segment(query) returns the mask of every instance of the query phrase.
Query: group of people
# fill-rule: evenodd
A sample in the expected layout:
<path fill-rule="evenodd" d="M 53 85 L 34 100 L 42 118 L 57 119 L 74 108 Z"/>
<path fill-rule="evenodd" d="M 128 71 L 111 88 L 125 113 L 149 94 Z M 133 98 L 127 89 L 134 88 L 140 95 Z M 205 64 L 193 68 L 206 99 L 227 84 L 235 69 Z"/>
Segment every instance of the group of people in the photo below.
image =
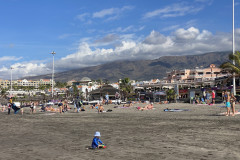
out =
<path fill-rule="evenodd" d="M 236 98 L 233 93 L 229 94 L 231 93 L 226 91 L 222 93 L 222 97 L 225 104 L 226 104 L 227 112 L 226 111 L 226 116 L 231 116 L 229 115 L 235 116 L 236 111 L 235 110 L 235 104 L 237 99 Z M 232 113 L 231 115 L 231 111 L 232 109 Z"/>
<path fill-rule="evenodd" d="M 194 100 L 196 100 L 193 102 L 196 102 L 198 104 L 215 104 L 215 102 L 216 94 L 214 90 L 210 91 L 205 91 L 205 89 L 202 93 L 202 96 L 196 96 Z"/>
<path fill-rule="evenodd" d="M 34 102 L 26 102 L 22 103 L 24 102 L 19 103 L 19 106 L 15 105 L 17 104 L 13 102 L 13 98 L 11 97 L 10 97 L 7 105 L 8 115 L 10 115 L 12 109 L 14 110 L 14 114 L 16 114 L 20 111 L 23 116 L 24 108 L 25 107 L 29 107 L 30 109 L 30 114 L 36 113 L 36 103 Z"/>
<path fill-rule="evenodd" d="M 110 101 L 109 93 L 107 92 L 105 96 L 103 97 L 105 98 L 101 97 L 101 103 L 105 105 L 112 104 L 113 103 L 111 99 Z M 116 105 L 120 105 L 121 103 L 121 96 L 119 92 L 116 92 L 115 95 L 115 103 Z"/>
<path fill-rule="evenodd" d="M 71 109 L 68 104 L 68 101 L 66 100 L 63 101 L 62 99 L 59 104 L 58 102 L 59 111 L 60 113 L 61 114 L 68 111 L 70 109 Z"/>

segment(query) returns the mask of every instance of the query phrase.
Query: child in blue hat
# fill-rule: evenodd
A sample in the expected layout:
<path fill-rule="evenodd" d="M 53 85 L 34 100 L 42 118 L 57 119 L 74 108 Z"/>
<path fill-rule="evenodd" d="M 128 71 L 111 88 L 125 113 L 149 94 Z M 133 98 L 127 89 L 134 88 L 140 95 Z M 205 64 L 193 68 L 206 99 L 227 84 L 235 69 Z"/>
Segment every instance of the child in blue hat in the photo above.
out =
<path fill-rule="evenodd" d="M 100 135 L 101 137 L 100 132 L 96 132 L 93 139 L 92 144 L 92 149 L 99 148 L 106 148 L 106 147 L 100 139 Z"/>

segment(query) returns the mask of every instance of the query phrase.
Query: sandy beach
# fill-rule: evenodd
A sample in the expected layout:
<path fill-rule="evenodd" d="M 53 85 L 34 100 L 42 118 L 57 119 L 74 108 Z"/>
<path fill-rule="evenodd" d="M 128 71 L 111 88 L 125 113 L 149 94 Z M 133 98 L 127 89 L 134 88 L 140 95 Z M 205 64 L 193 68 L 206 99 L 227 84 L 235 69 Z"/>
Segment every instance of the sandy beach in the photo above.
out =
<path fill-rule="evenodd" d="M 172 104 L 154 104 L 154 110 L 137 111 L 136 107 L 145 105 L 143 104 L 136 104 L 129 108 L 114 108 L 114 104 L 104 106 L 105 110 L 112 109 L 112 112 L 107 112 L 98 114 L 96 109 L 91 109 L 88 105 L 85 112 L 75 113 L 72 110 L 61 115 L 59 113 L 41 112 L 31 115 L 29 108 L 24 108 L 24 115 L 18 114 L 14 115 L 12 111 L 10 116 L 5 112 L 0 112 L 0 121 L 1 125 L 0 136 L 0 159 L 9 160 L 17 159 L 20 160 L 44 160 L 48 159 L 55 160 L 81 160 L 97 159 L 110 160 L 119 159 L 130 160 L 137 159 L 150 160 L 167 159 L 171 160 L 178 159 L 191 159 L 200 160 L 209 159 L 213 160 L 228 159 L 234 160 L 240 159 L 240 154 L 239 150 L 240 146 L 239 140 L 240 136 L 240 129 L 239 125 L 240 121 L 240 114 L 233 117 L 219 116 L 218 114 L 226 111 L 226 108 L 220 107 L 225 104 L 211 105 L 200 105 L 180 103 Z M 85 148 L 90 147 L 95 131 L 101 131 L 101 140 L 107 145 L 106 149 L 93 150 Z M 165 108 L 178 109 L 188 109 L 188 111 L 176 112 L 163 112 Z M 236 110 L 240 110 L 240 105 L 236 104 Z"/>

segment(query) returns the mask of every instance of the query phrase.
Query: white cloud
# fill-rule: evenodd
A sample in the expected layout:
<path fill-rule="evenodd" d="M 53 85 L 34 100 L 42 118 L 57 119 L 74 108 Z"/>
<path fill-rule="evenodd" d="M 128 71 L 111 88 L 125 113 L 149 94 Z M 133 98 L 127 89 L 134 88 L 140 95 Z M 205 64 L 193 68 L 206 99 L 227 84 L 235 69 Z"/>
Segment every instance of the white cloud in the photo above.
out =
<path fill-rule="evenodd" d="M 22 59 L 22 57 L 8 56 L 3 56 L 5 57 L 0 57 L 0 62 L 9 61 L 17 61 L 21 59 Z"/>
<path fill-rule="evenodd" d="M 78 36 L 81 34 L 73 34 L 65 33 L 67 34 L 63 34 L 57 37 L 60 39 L 65 39 L 69 37 Z"/>
<path fill-rule="evenodd" d="M 182 41 L 183 40 L 188 40 L 197 39 L 195 38 L 199 35 L 200 31 L 197 29 L 193 27 L 190 28 L 186 30 L 182 28 L 177 30 L 174 34 L 175 34 L 175 39 L 178 40 Z"/>
<path fill-rule="evenodd" d="M 183 16 L 187 14 L 197 13 L 198 12 L 204 8 L 201 6 L 196 6 L 188 5 L 185 3 L 179 3 L 177 4 L 173 4 L 160 9 L 155 10 L 147 13 L 142 17 L 145 19 L 146 19 L 154 17 L 167 18 L 172 17 L 176 17 Z"/>
<path fill-rule="evenodd" d="M 109 9 L 105 9 L 98 12 L 93 13 L 93 18 L 102 18 L 108 15 L 112 15 L 117 13 L 119 10 L 118 8 L 111 8 Z"/>
<path fill-rule="evenodd" d="M 137 32 L 141 31 L 146 27 L 144 26 L 140 26 L 136 27 L 132 25 L 126 27 L 125 28 L 121 27 L 119 27 L 115 29 L 111 30 L 111 32 L 123 32 L 121 33 L 128 32 Z"/>
<path fill-rule="evenodd" d="M 106 44 L 111 43 L 117 40 L 118 38 L 119 40 L 119 36 L 115 34 L 109 34 L 104 37 L 100 39 L 94 41 L 96 42 L 93 43 L 100 44 Z"/>
<path fill-rule="evenodd" d="M 154 44 L 152 45 L 158 44 L 162 44 L 166 42 L 167 40 L 167 38 L 163 35 L 158 32 L 154 31 L 153 30 L 147 38 L 146 36 L 146 38 L 143 42 L 143 43 L 148 44 Z"/>
<path fill-rule="evenodd" d="M 130 10 L 134 8 L 135 7 L 129 6 L 125 6 L 121 8 L 114 8 L 104 9 L 100 11 L 93 13 L 92 17 L 95 18 L 103 18 L 107 16 L 111 16 L 106 19 L 108 20 L 113 20 L 118 18 L 121 13 L 127 10 Z"/>
<path fill-rule="evenodd" d="M 84 13 L 77 15 L 76 18 L 82 21 L 86 21 L 84 20 L 91 14 L 87 13 Z"/>
<path fill-rule="evenodd" d="M 179 28 L 180 25 L 171 25 L 173 26 L 169 26 L 167 27 L 162 29 L 162 31 L 168 31 L 177 30 L 175 29 Z"/>
<path fill-rule="evenodd" d="M 206 30 L 200 30 L 197 28 L 191 27 L 187 29 L 180 28 L 168 35 L 164 35 L 161 33 L 153 30 L 152 32 L 141 41 L 136 41 L 134 35 L 125 35 L 128 39 L 123 40 L 123 35 L 116 36 L 120 39 L 118 45 L 111 47 L 92 47 L 94 39 L 92 39 L 87 42 L 83 42 L 79 43 L 79 46 L 77 51 L 58 60 L 56 60 L 55 65 L 56 71 L 60 71 L 74 69 L 84 67 L 93 66 L 101 64 L 118 60 L 125 60 L 148 59 L 154 59 L 158 58 L 162 56 L 173 55 L 191 55 L 215 51 L 227 51 L 232 49 L 232 37 L 231 33 L 216 33 L 214 34 Z M 14 69 L 14 75 L 19 78 L 19 77 L 33 75 L 51 73 L 52 63 L 25 62 L 27 63 L 17 63 L 13 65 Z M 3 66 L 0 70 L 0 77 L 10 77 L 10 67 L 5 67 Z M 238 28 L 235 33 L 236 41 L 236 50 L 240 50 L 240 46 L 237 44 L 240 44 L 240 28 Z M 108 35 L 99 39 L 99 41 L 108 42 L 114 39 L 114 35 Z"/>
<path fill-rule="evenodd" d="M 214 0 L 195 0 L 195 2 L 200 3 L 204 3 L 208 5 L 211 5 L 212 4 Z"/>
<path fill-rule="evenodd" d="M 119 45 L 114 48 L 104 49 L 106 48 L 91 48 L 91 44 L 87 43 L 81 43 L 77 52 L 61 59 L 61 66 L 59 65 L 58 67 L 74 68 L 97 65 L 100 64 L 117 60 L 149 59 L 153 59 L 168 55 L 179 55 L 196 54 L 214 51 L 220 51 L 231 50 L 231 34 L 225 33 L 218 33 L 214 35 L 210 32 L 206 30 L 200 31 L 198 28 L 191 27 L 187 29 L 179 29 L 174 32 L 170 35 L 166 36 L 156 31 L 152 31 L 143 41 L 139 42 L 132 41 L 130 40 L 126 41 L 122 41 Z"/>
<path fill-rule="evenodd" d="M 29 62 L 23 62 L 21 63 L 16 63 L 12 65 L 11 66 L 11 67 L 7 67 L 3 66 L 4 67 L 0 68 L 0 74 L 1 74 L 0 78 L 5 79 L 10 79 L 11 74 L 11 70 L 10 68 L 12 67 L 13 68 L 12 71 L 13 79 L 18 79 L 22 77 L 29 76 L 35 76 L 43 74 L 51 73 L 52 72 L 47 66 L 47 64 L 41 63 L 40 64 Z"/>

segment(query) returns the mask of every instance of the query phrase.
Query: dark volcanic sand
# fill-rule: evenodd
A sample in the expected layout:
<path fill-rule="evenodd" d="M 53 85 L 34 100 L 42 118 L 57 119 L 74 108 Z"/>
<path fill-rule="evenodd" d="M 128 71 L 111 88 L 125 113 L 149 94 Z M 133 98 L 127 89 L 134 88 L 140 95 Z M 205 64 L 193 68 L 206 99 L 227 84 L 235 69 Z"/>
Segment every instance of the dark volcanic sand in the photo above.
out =
<path fill-rule="evenodd" d="M 147 160 L 151 159 L 155 160 L 162 159 L 202 159 L 218 160 L 221 159 L 240 159 L 240 144 L 239 140 L 240 136 L 240 114 L 234 117 L 216 116 L 217 113 L 225 112 L 225 108 L 213 106 L 202 106 L 186 104 L 182 104 L 154 105 L 155 110 L 143 111 L 136 111 L 137 103 L 133 107 L 125 109 L 113 108 L 114 105 L 105 106 L 105 109 L 112 108 L 113 112 L 97 114 L 95 109 L 93 110 L 86 106 L 86 111 L 79 113 L 73 113 L 73 111 L 60 115 L 59 113 L 53 114 L 38 112 L 33 115 L 29 115 L 29 109 L 25 108 L 24 115 L 9 115 L 5 112 L 0 112 L 0 122 L 1 126 L 0 135 L 0 159 L 5 160 L 11 160 L 15 159 L 20 160 L 49 160 L 47 159 L 55 160 L 96 159 L 111 160 L 118 159 L 125 160 L 140 159 Z M 101 140 L 107 145 L 107 149 L 94 150 L 86 149 L 91 143 L 95 131 L 101 131 Z M 179 108 L 190 109 L 190 111 L 180 112 L 162 112 L 166 107 L 171 108 Z M 238 111 L 240 106 L 236 106 Z"/>

